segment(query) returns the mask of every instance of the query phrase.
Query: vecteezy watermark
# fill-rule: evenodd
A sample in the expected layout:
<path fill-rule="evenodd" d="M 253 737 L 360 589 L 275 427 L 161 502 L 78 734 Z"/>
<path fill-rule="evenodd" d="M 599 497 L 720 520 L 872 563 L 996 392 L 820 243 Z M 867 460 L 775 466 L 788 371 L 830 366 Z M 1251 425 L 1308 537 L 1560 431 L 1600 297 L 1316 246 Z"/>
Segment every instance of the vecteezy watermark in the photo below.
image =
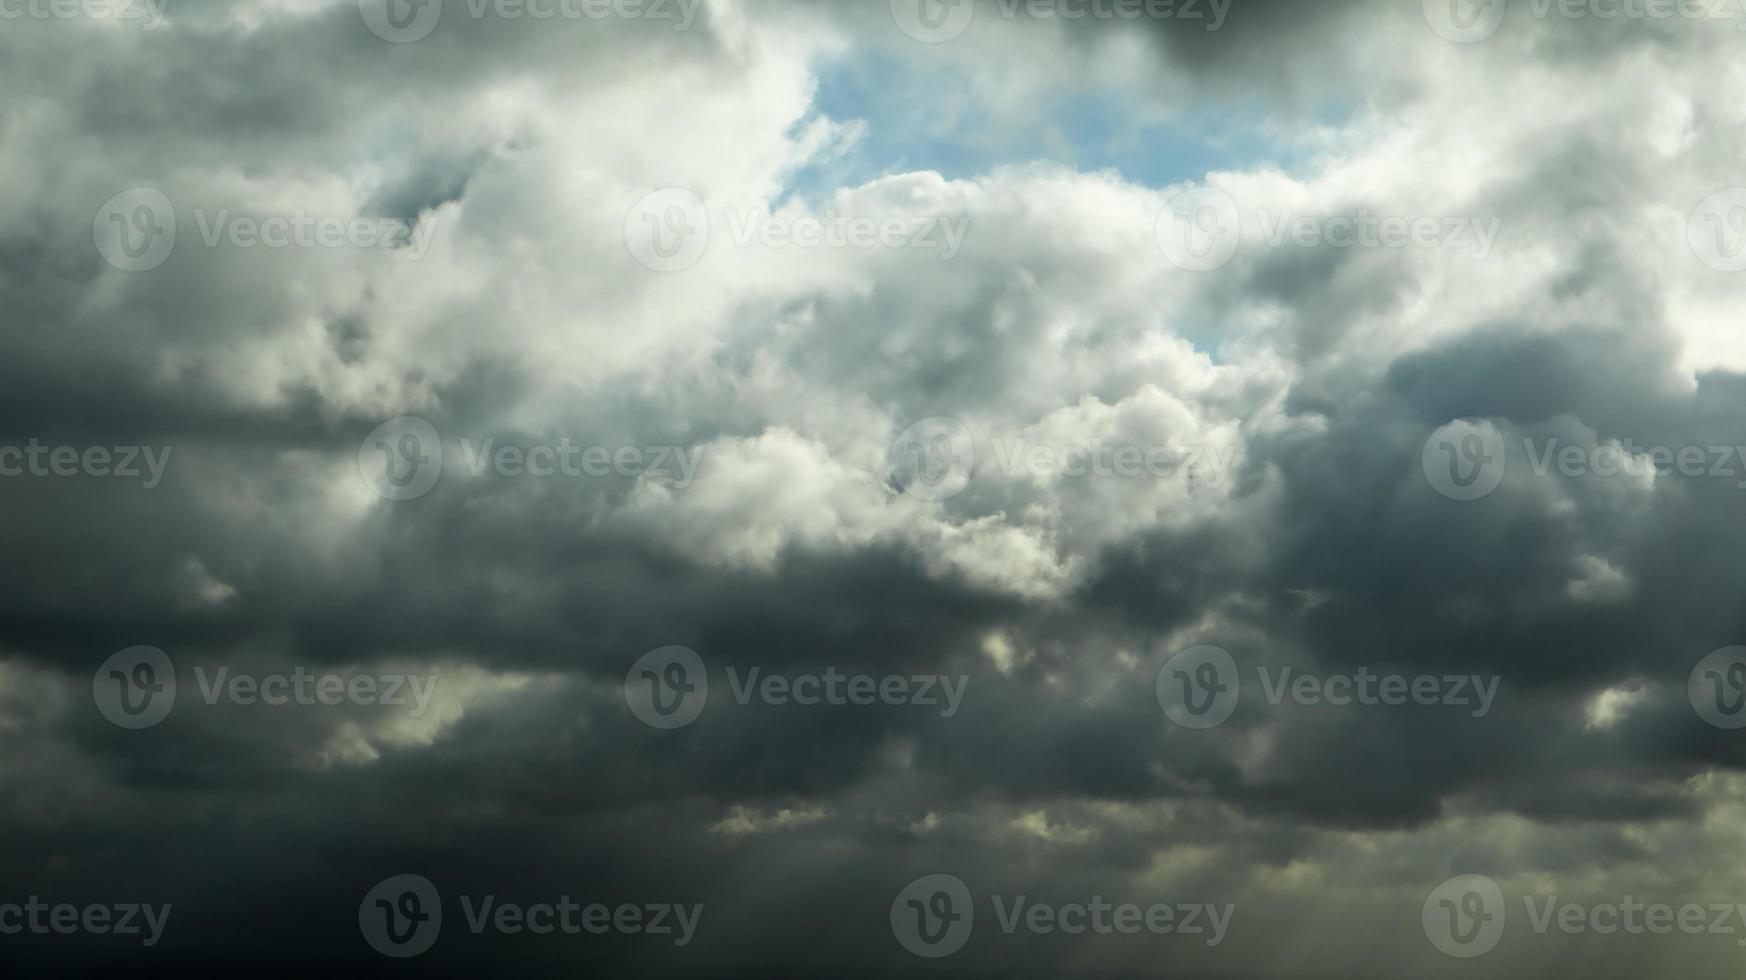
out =
<path fill-rule="evenodd" d="M 466 15 L 476 21 L 491 18 L 503 20 L 574 21 L 638 20 L 670 23 L 674 32 L 690 30 L 704 0 L 465 0 Z M 444 0 L 358 0 L 365 25 L 377 36 L 392 43 L 408 43 L 424 39 L 436 28 L 443 14 Z"/>
<path fill-rule="evenodd" d="M 1010 21 L 1022 18 L 1044 21 L 1136 21 L 1140 20 L 1171 21 L 1200 25 L 1208 33 L 1222 28 L 1233 0 L 994 0 L 993 7 L 1001 18 Z M 976 0 L 891 0 L 892 17 L 901 31 L 913 39 L 930 44 L 944 43 L 960 36 L 969 28 L 975 16 Z"/>
<path fill-rule="evenodd" d="M 1686 935 L 1741 935 L 1736 945 L 1746 946 L 1746 928 L 1736 929 L 1736 923 L 1746 927 L 1746 904 L 1726 903 L 1683 903 L 1676 905 L 1659 902 L 1640 902 L 1633 896 L 1624 896 L 1617 902 L 1570 902 L 1555 894 L 1541 897 L 1522 896 L 1530 927 L 1538 935 L 1554 930 L 1569 935 L 1592 933 L 1598 935 L 1668 935 L 1676 932 Z"/>
<path fill-rule="evenodd" d="M 1401 706 L 1409 704 L 1427 706 L 1471 707 L 1471 717 L 1479 718 L 1488 714 L 1501 684 L 1501 677 L 1494 675 L 1464 674 L 1430 675 L 1373 674 L 1364 666 L 1354 674 L 1335 674 L 1324 677 L 1297 673 L 1289 666 L 1270 672 L 1265 668 L 1256 668 L 1268 704 L 1278 706 L 1288 698 L 1298 705 L 1365 706 Z"/>
<path fill-rule="evenodd" d="M 1022 931 L 1036 935 L 1168 935 L 1200 937 L 1205 946 L 1216 947 L 1223 943 L 1234 915 L 1235 906 L 1200 903 L 1112 903 L 1095 894 L 1087 901 L 1056 904 L 1034 901 L 1025 895 L 990 897 L 999 931 L 1010 936 Z M 890 923 L 894 936 L 904 948 L 918 957 L 936 959 L 952 955 L 966 946 L 974 930 L 974 900 L 966 883 L 950 874 L 934 874 L 917 879 L 901 890 L 890 907 Z"/>
<path fill-rule="evenodd" d="M 1456 958 L 1472 958 L 1490 952 L 1502 938 L 1505 925 L 1505 906 L 1501 888 L 1487 876 L 1469 874 L 1452 878 L 1433 889 L 1422 905 L 1421 924 L 1426 936 L 1439 951 Z"/>
<path fill-rule="evenodd" d="M 769 249 L 912 249 L 937 253 L 941 259 L 949 261 L 958 255 L 969 230 L 969 217 L 954 219 L 937 216 L 895 216 L 882 218 L 868 215 L 843 215 L 828 207 L 822 214 L 772 214 L 766 211 L 740 211 L 729 208 L 725 214 L 731 238 L 736 247 L 748 248 L 755 242 Z"/>
<path fill-rule="evenodd" d="M 269 248 L 388 250 L 403 251 L 406 258 L 417 261 L 425 255 L 436 228 L 435 219 L 414 223 L 391 217 L 343 217 L 314 215 L 300 209 L 284 215 L 237 215 L 224 208 L 212 213 L 196 207 L 194 215 L 203 244 L 210 249 L 225 243 L 236 249 Z"/>
<path fill-rule="evenodd" d="M 1446 498 L 1463 501 L 1475 500 L 1488 496 L 1502 484 L 1507 466 L 1504 436 L 1491 421 L 1480 419 L 1463 419 L 1450 422 L 1432 433 L 1421 452 L 1421 468 L 1431 486 Z"/>
<path fill-rule="evenodd" d="M 1205 272 L 1221 268 L 1235 256 L 1249 228 L 1266 247 L 1397 249 L 1411 248 L 1468 251 L 1481 260 L 1490 255 L 1501 227 L 1501 218 L 1378 215 L 1363 207 L 1354 215 L 1309 215 L 1290 210 L 1252 209 L 1247 215 L 1232 196 L 1217 187 L 1201 187 L 1180 194 L 1167 203 L 1156 224 L 1156 240 L 1166 260 L 1184 271 Z"/>
<path fill-rule="evenodd" d="M 359 0 L 360 13 L 365 24 L 371 32 L 384 40 L 394 43 L 410 43 L 427 37 L 436 27 L 443 13 L 444 0 Z"/>
<path fill-rule="evenodd" d="M 499 445 L 493 437 L 476 443 L 465 437 L 459 442 L 467 470 L 476 478 L 490 473 L 500 477 L 573 478 L 618 476 L 627 477 L 649 476 L 669 479 L 675 489 L 689 489 L 694 483 L 703 458 L 703 449 L 672 446 L 581 446 L 564 437 L 554 445 Z"/>
<path fill-rule="evenodd" d="M 618 934 L 667 938 L 676 948 L 688 946 L 696 935 L 704 908 L 702 904 L 649 903 L 633 904 L 578 903 L 566 894 L 553 901 L 525 904 L 503 901 L 494 895 L 458 896 L 464 923 L 473 936 L 486 934 L 551 936 L 558 933 L 567 936 Z M 413 873 L 390 877 L 370 889 L 358 906 L 358 922 L 363 939 L 376 951 L 391 958 L 410 958 L 428 951 L 440 937 L 444 918 L 440 893 L 430 879 Z"/>
<path fill-rule="evenodd" d="M 1185 728 L 1204 730 L 1223 724 L 1234 712 L 1240 698 L 1240 685 L 1237 665 L 1228 652 L 1214 646 L 1198 646 L 1177 653 L 1161 668 L 1155 683 L 1155 694 L 1164 713 L 1172 721 Z"/>
<path fill-rule="evenodd" d="M 413 500 L 424 496 L 434 488 L 444 470 L 444 449 L 442 439 L 432 424 L 424 419 L 408 416 L 390 420 L 375 428 L 361 443 L 358 452 L 359 471 L 366 483 L 381 497 L 395 501 Z"/>
<path fill-rule="evenodd" d="M 1423 0 L 1423 13 L 1428 24 L 1443 38 L 1460 43 L 1473 43 L 1490 37 L 1499 29 L 1507 12 L 1508 0 Z"/>
<path fill-rule="evenodd" d="M 821 673 L 767 674 L 758 666 L 743 672 L 732 666 L 726 668 L 726 677 L 733 700 L 742 707 L 755 701 L 772 707 L 835 707 L 904 706 L 937 709 L 941 718 L 953 718 L 960 709 L 969 680 L 968 676 L 934 675 L 880 675 L 844 673 L 832 665 Z M 695 722 L 707 706 L 710 683 L 703 657 L 688 648 L 673 645 L 648 652 L 635 661 L 624 678 L 623 693 L 627 706 L 640 721 L 656 729 L 675 730 Z"/>
<path fill-rule="evenodd" d="M 1471 717 L 1481 718 L 1490 712 L 1502 679 L 1494 675 L 1378 674 L 1363 666 L 1357 672 L 1322 675 L 1300 673 L 1288 665 L 1271 670 L 1263 666 L 1255 668 L 1265 700 L 1276 708 L 1287 700 L 1302 706 L 1462 707 L 1471 709 Z M 1184 728 L 1202 730 L 1218 727 L 1230 718 L 1240 700 L 1241 687 L 1237 665 L 1228 652 L 1214 646 L 1198 646 L 1175 654 L 1160 670 L 1155 683 L 1157 699 L 1167 718 Z"/>
<path fill-rule="evenodd" d="M 1522 896 L 1526 920 L 1532 932 L 1539 936 L 1555 931 L 1567 935 L 1710 935 L 1739 936 L 1735 944 L 1746 947 L 1746 903 L 1684 903 L 1644 902 L 1629 894 L 1616 901 L 1576 902 L 1554 895 Z M 1500 887 L 1492 879 L 1479 875 L 1463 875 L 1445 882 L 1429 893 L 1422 910 L 1422 926 L 1435 948 L 1454 958 L 1473 958 L 1492 951 L 1500 941 L 1506 928 L 1506 903 Z"/>
<path fill-rule="evenodd" d="M 1733 273 L 1746 270 L 1746 188 L 1734 187 L 1715 192 L 1698 204 L 1689 217 L 1687 230 L 1688 242 L 1695 255 L 1707 266 L 1720 272 Z"/>
<path fill-rule="evenodd" d="M 1533 19 L 1660 21 L 1732 21 L 1736 30 L 1746 29 L 1746 11 L 1741 10 L 1741 0 L 1526 0 L 1525 9 Z M 1502 26 L 1511 0 L 1423 0 L 1424 15 L 1433 30 L 1445 39 L 1459 43 L 1473 43 L 1489 39 Z"/>
<path fill-rule="evenodd" d="M 925 500 L 940 501 L 955 497 L 968 487 L 976 467 L 976 442 L 967 426 L 955 418 L 937 417 L 918 422 L 902 430 L 891 444 L 887 460 L 893 486 L 908 494 Z"/>
<path fill-rule="evenodd" d="M 1713 651 L 1702 659 L 1692 670 L 1687 681 L 1688 698 L 1695 712 L 1707 723 L 1717 728 L 1731 730 L 1746 728 L 1746 646 L 1730 646 Z"/>
<path fill-rule="evenodd" d="M 971 218 L 930 215 L 893 215 L 843 214 L 830 207 L 820 214 L 794 213 L 728 207 L 716 210 L 736 248 L 747 249 L 757 246 L 773 250 L 912 250 L 935 253 L 945 262 L 957 257 L 969 232 Z M 640 264 L 656 272 L 679 272 L 696 265 L 706 254 L 716 222 L 710 206 L 694 192 L 683 188 L 669 188 L 649 194 L 630 209 L 624 223 L 624 239 L 629 253 Z"/>
<path fill-rule="evenodd" d="M 142 936 L 141 945 L 147 948 L 155 947 L 161 939 L 173 906 L 170 902 L 160 905 L 123 903 L 78 905 L 68 903 L 48 904 L 32 894 L 24 903 L 0 903 L 0 935 L 95 935 Z"/>
<path fill-rule="evenodd" d="M 413 706 L 408 717 L 419 718 L 427 711 L 439 679 L 437 674 L 384 673 L 380 674 L 345 674 L 329 672 L 311 672 L 298 665 L 289 674 L 277 673 L 259 676 L 232 672 L 230 667 L 220 667 L 209 675 L 203 665 L 195 667 L 197 685 L 206 704 L 215 705 L 222 698 L 238 705 L 299 706 L 377 705 L 393 707 Z"/>
<path fill-rule="evenodd" d="M 101 664 L 94 673 L 92 685 L 93 699 L 100 712 L 113 724 L 126 729 L 145 729 L 159 724 L 169 715 L 177 696 L 177 684 L 174 666 L 164 651 L 148 646 L 136 646 L 115 653 Z"/>
<path fill-rule="evenodd" d="M 412 706 L 409 717 L 420 718 L 427 710 L 439 679 L 435 674 L 380 673 L 376 674 L 310 671 L 299 665 L 290 672 L 261 675 L 234 673 L 227 665 L 209 673 L 204 665 L 195 666 L 195 677 L 202 700 L 210 707 L 223 699 L 238 705 L 297 706 L 338 706 L 343 704 L 395 707 Z M 153 727 L 167 718 L 176 703 L 178 691 L 176 668 L 167 654 L 155 647 L 130 647 L 111 656 L 93 673 L 93 700 L 102 715 L 119 727 L 134 730 Z"/>
<path fill-rule="evenodd" d="M 1746 489 L 1746 446 L 1716 445 L 1640 446 L 1632 439 L 1605 442 L 1589 447 L 1567 444 L 1556 437 L 1538 440 L 1526 436 L 1521 441 L 1529 472 L 1544 479 L 1554 472 L 1568 478 L 1585 477 L 1647 479 L 1675 477 L 1733 479 L 1737 488 Z M 1467 501 L 1487 497 L 1501 485 L 1509 465 L 1505 437 L 1494 423 L 1480 419 L 1464 419 L 1441 427 L 1428 438 L 1421 455 L 1422 470 L 1432 487 L 1449 499 Z"/>
<path fill-rule="evenodd" d="M 698 476 L 704 449 L 675 446 L 613 446 L 577 444 L 566 436 L 551 444 L 500 445 L 495 437 L 476 441 L 470 438 L 459 439 L 461 462 L 474 479 L 492 475 L 503 478 L 604 478 L 612 476 L 660 481 L 679 490 L 690 489 Z M 403 501 L 421 498 L 435 487 L 445 469 L 445 442 L 431 423 L 418 417 L 401 417 L 379 425 L 361 442 L 358 453 L 359 471 L 371 489 L 386 500 Z"/>
<path fill-rule="evenodd" d="M 1556 464 L 1557 472 L 1568 477 L 1596 476 L 1604 478 L 1662 476 L 1733 478 L 1737 488 L 1746 489 L 1746 470 L 1735 464 L 1746 466 L 1746 446 L 1661 446 L 1639 447 L 1630 438 L 1618 443 L 1605 443 L 1589 448 L 1563 444 L 1556 437 L 1536 443 L 1531 439 L 1522 440 L 1535 476 L 1547 476 Z"/>
<path fill-rule="evenodd" d="M 279 215 L 243 215 L 224 208 L 213 211 L 198 207 L 192 212 L 202 245 L 210 249 L 225 245 L 235 248 L 392 250 L 414 261 L 425 256 L 436 228 L 434 219 L 415 223 L 393 217 L 321 216 L 299 209 Z M 100 208 L 93 224 L 93 240 L 100 255 L 114 267 L 127 272 L 147 272 L 166 263 L 176 248 L 180 225 L 175 206 L 168 196 L 152 188 L 134 188 L 115 195 Z"/>
<path fill-rule="evenodd" d="M 1047 442 L 1026 434 L 991 438 L 993 467 L 1005 480 L 1027 479 L 1040 483 L 1079 478 L 1159 480 L 1183 475 L 1210 485 L 1222 483 L 1237 458 L 1236 446 L 1144 445 L 1128 441 L 1099 439 L 1066 443 Z M 895 489 L 924 500 L 941 501 L 960 495 L 979 473 L 977 439 L 961 420 L 938 416 L 906 427 L 892 442 L 887 453 L 887 483 Z"/>
<path fill-rule="evenodd" d="M 0 0 L 0 21 L 29 19 L 38 21 L 83 19 L 121 23 L 139 23 L 145 32 L 155 31 L 161 26 L 169 0 Z"/>
<path fill-rule="evenodd" d="M 916 879 L 899 892 L 891 905 L 889 919 L 894 936 L 905 949 L 920 957 L 934 959 L 951 956 L 963 948 L 971 937 L 974 926 L 974 901 L 968 888 L 962 880 L 948 874 L 935 874 Z"/>
<path fill-rule="evenodd" d="M 175 247 L 178 229 L 176 212 L 170 199 L 160 191 L 150 188 L 134 188 L 114 195 L 99 208 L 93 222 L 93 240 L 101 257 L 117 269 L 128 272 L 144 272 L 157 268 L 168 260 Z"/>
<path fill-rule="evenodd" d="M 130 446 L 100 447 L 48 446 L 33 438 L 24 446 L 0 446 L 0 478 L 64 478 L 83 477 L 129 479 L 143 479 L 142 487 L 148 490 L 155 489 L 162 481 L 173 447 Z"/>

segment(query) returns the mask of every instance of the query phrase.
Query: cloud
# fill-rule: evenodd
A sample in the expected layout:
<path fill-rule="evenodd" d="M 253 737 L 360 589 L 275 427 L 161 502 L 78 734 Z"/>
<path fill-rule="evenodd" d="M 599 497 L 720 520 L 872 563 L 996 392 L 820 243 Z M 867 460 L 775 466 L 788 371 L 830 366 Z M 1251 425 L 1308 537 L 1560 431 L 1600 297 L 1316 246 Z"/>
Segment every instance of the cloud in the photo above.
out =
<path fill-rule="evenodd" d="M 448 896 L 704 903 L 699 939 L 687 950 L 625 934 L 573 942 L 468 932 L 451 904 L 434 970 L 582 970 L 649 975 L 896 973 L 916 965 L 889 927 L 890 900 L 919 876 L 954 873 L 982 898 L 974 946 L 949 965 L 969 975 L 1156 974 L 1399 976 L 1453 971 L 1413 924 L 1426 894 L 1455 874 L 1486 873 L 1508 894 L 1722 901 L 1742 885 L 1715 855 L 1735 850 L 1745 753 L 1697 708 L 1687 683 L 1706 653 L 1741 642 L 1738 501 L 1746 457 L 1730 188 L 1741 184 L 1732 22 L 1552 15 L 1520 2 L 1484 41 L 1448 41 L 1415 4 L 1232 2 L 1216 31 L 1181 16 L 1065 19 L 983 2 L 962 35 L 931 45 L 906 34 L 888 4 L 707 2 L 693 22 L 448 2 L 427 37 L 398 45 L 372 33 L 354 2 L 170 3 L 156 31 L 82 17 L 0 20 L 0 448 L 171 449 L 162 481 L 0 470 L 0 836 L 17 898 L 173 902 L 176 914 L 149 967 L 387 968 L 357 935 L 357 900 L 389 875 L 420 872 Z M 1230 940 L 1218 947 L 998 933 L 987 895 L 1237 903 Z M 233 674 L 433 677 L 428 707 L 207 702 L 198 679 Z M 1589 972 L 1724 975 L 1727 940 L 1628 950 L 1557 936 L 1502 946 L 1486 965 L 1525 977 L 1554 955 Z M 1497 683 L 1483 715 L 1466 706 L 1270 701 L 1263 678 L 1287 671 L 1321 680 L 1373 674 Z M 683 730 L 655 730 L 626 708 L 626 671 L 646 651 L 692 648 L 710 672 L 706 710 Z M 966 685 L 954 715 L 901 701 L 810 705 L 735 689 L 752 669 L 762 677 L 936 678 Z M 1205 644 L 1230 653 L 1242 694 L 1225 724 L 1195 732 L 1161 712 L 1157 680 L 1174 653 Z M 98 664 L 142 644 L 175 661 L 176 708 L 152 729 L 118 728 L 93 703 Z M 1427 440 L 1453 419 L 1483 419 L 1502 439 L 1495 491 L 1457 501 L 1427 475 Z M 176 246 L 156 269 L 128 272 L 99 246 L 173 216 L 104 209 L 132 187 L 172 201 Z M 233 220 L 387 224 L 419 242 L 238 244 Z M 118 963 L 123 937 L 7 937 L 24 968 Z M 1705 465 L 1607 476 L 1535 460 L 1645 457 L 1697 449 Z M 1160 236 L 1220 233 L 1231 250 L 1214 268 L 1186 269 Z M 385 500 L 371 467 L 440 464 L 428 492 Z M 1229 229 L 1173 224 L 1172 207 L 1220 193 L 1237 218 Z M 535 476 L 527 462 L 568 449 L 641 464 Z M 439 443 L 369 445 L 365 436 L 404 415 L 428 421 Z M 1340 236 L 1389 223 L 1431 229 L 1416 245 Z M 664 188 L 699 208 L 642 210 Z"/>

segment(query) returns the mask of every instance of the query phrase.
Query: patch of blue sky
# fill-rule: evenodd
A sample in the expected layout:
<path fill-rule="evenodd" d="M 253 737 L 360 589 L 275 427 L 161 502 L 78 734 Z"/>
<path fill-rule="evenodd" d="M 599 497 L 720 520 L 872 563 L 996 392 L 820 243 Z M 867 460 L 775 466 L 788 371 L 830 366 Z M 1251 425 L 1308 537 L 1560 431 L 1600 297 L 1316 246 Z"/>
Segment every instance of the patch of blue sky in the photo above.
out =
<path fill-rule="evenodd" d="M 838 187 L 858 185 L 892 173 L 933 169 L 949 179 L 972 178 L 1002 166 L 1046 161 L 1088 172 L 1110 170 L 1133 183 L 1159 188 L 1204 178 L 1209 171 L 1273 167 L 1297 173 L 1314 163 L 1304 147 L 1281 141 L 1265 107 L 1257 102 L 1202 103 L 1161 118 L 1155 107 L 1146 108 L 1129 92 L 1111 87 L 1063 92 L 1035 110 L 1028 126 L 1014 126 L 979 113 L 961 78 L 947 71 L 920 69 L 916 63 L 876 53 L 865 52 L 819 66 L 815 113 L 841 123 L 859 119 L 867 125 L 866 137 L 845 153 L 812 162 L 793 175 L 788 192 L 815 203 Z M 1353 106 L 1329 104 L 1311 121 L 1337 125 L 1349 119 Z"/>

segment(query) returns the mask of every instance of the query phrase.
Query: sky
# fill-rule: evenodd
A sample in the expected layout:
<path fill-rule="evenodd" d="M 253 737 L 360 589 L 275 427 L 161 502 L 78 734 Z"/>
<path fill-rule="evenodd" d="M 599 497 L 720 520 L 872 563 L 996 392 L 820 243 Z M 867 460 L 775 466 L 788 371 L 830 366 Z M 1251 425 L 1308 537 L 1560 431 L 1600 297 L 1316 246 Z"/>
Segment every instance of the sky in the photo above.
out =
<path fill-rule="evenodd" d="M 1230 978 L 1735 977 L 1746 949 L 1746 565 L 1746 163 L 1746 4 L 1661 0 L 0 0 L 0 954 L 18 975 L 186 975 L 191 969 L 402 976 Z"/>

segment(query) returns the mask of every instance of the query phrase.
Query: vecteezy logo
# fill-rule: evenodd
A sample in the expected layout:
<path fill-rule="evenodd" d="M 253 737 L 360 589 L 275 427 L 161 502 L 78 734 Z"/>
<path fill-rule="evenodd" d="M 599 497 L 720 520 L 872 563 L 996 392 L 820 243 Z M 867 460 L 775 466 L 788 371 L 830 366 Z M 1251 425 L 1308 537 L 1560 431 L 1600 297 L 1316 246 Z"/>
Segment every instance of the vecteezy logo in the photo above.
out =
<path fill-rule="evenodd" d="M 172 661 L 162 650 L 147 646 L 135 646 L 116 653 L 100 664 L 93 677 L 93 698 L 100 712 L 113 724 L 126 729 L 145 729 L 161 723 L 170 713 L 176 698 L 176 677 Z"/>
<path fill-rule="evenodd" d="M 1484 40 L 1494 35 L 1504 21 L 1509 0 L 1422 0 L 1425 19 L 1436 33 L 1448 40 L 1459 43 L 1472 43 Z"/>
<path fill-rule="evenodd" d="M 442 14 L 442 0 L 359 0 L 361 15 L 367 27 L 381 39 L 394 43 L 407 43 L 421 40 L 434 30 Z"/>
<path fill-rule="evenodd" d="M 1456 420 L 1436 430 L 1427 441 L 1422 451 L 1421 460 L 1423 472 L 1432 487 L 1445 497 L 1460 501 L 1470 501 L 1488 496 L 1500 486 L 1505 475 L 1506 461 L 1503 434 L 1492 422 L 1480 419 Z"/>
<path fill-rule="evenodd" d="M 176 245 L 177 219 L 172 202 L 162 192 L 149 188 L 134 188 L 111 197 L 99 210 L 93 223 L 93 240 L 100 255 L 115 268 L 128 272 L 144 272 L 157 268 L 168 260 Z"/>
<path fill-rule="evenodd" d="M 1731 646 L 1716 650 L 1705 657 L 1695 666 L 1688 678 L 1688 697 L 1696 713 L 1707 723 L 1718 728 L 1731 730 L 1746 727 L 1746 646 Z"/>
<path fill-rule="evenodd" d="M 923 500 L 940 501 L 955 497 L 969 485 L 977 462 L 974 439 L 964 423 L 955 418 L 937 417 L 918 422 L 900 432 L 889 448 L 887 461 L 891 486 Z"/>
<path fill-rule="evenodd" d="M 710 234 L 710 219 L 706 204 L 696 193 L 684 188 L 669 188 L 649 194 L 629 210 L 624 223 L 624 238 L 629 252 L 638 263 L 656 272 L 675 272 L 687 269 L 701 260 L 708 246 Z"/>
<path fill-rule="evenodd" d="M 1240 687 L 1236 663 L 1229 653 L 1219 647 L 1199 646 L 1178 653 L 1163 666 L 1156 680 L 1156 696 L 1166 716 L 1175 723 L 1186 728 L 1204 730 L 1223 724 L 1234 712 L 1240 697 Z"/>
<path fill-rule="evenodd" d="M 432 882 L 419 874 L 402 874 L 385 879 L 366 894 L 359 906 L 358 921 L 364 940 L 378 952 L 391 958 L 411 958 L 426 952 L 436 941 L 441 931 L 442 915 L 440 896 Z"/>
<path fill-rule="evenodd" d="M 930 44 L 944 43 L 960 36 L 968 29 L 974 17 L 975 0 L 891 0 L 892 16 L 899 29 L 913 39 Z"/>
<path fill-rule="evenodd" d="M 1160 215 L 1155 228 L 1158 245 L 1166 259 L 1173 265 L 1186 271 L 1205 272 L 1222 267 L 1235 255 L 1241 239 L 1241 218 L 1237 203 L 1229 194 L 1217 188 L 1202 187 L 1179 195 L 1171 200 Z"/>
<path fill-rule="evenodd" d="M 1688 241 L 1694 253 L 1707 266 L 1722 272 L 1738 272 L 1746 269 L 1746 188 L 1730 188 L 1711 195 L 1695 208 L 1688 221 Z"/>
<path fill-rule="evenodd" d="M 637 660 L 626 674 L 623 687 L 625 701 L 634 715 L 650 727 L 665 730 L 682 728 L 696 721 L 707 705 L 709 684 L 706 668 L 700 655 L 684 646 L 669 646 L 650 651 Z"/>
<path fill-rule="evenodd" d="M 410 500 L 425 496 L 436 484 L 443 470 L 442 442 L 433 425 L 424 419 L 413 417 L 401 417 L 385 423 L 374 430 L 359 447 L 358 462 L 361 475 L 376 493 L 386 499 L 397 501 Z"/>
<path fill-rule="evenodd" d="M 1422 925 L 1426 935 L 1437 949 L 1451 957 L 1473 958 L 1491 951 L 1501 939 L 1505 926 L 1504 901 L 1500 887 L 1490 878 L 1479 875 L 1463 875 L 1451 879 L 1434 889 L 1426 899 L 1422 909 Z"/>
<path fill-rule="evenodd" d="M 949 874 L 936 874 L 917 879 L 904 888 L 893 901 L 890 912 L 890 923 L 896 939 L 908 951 L 920 957 L 933 959 L 948 957 L 962 949 L 971 937 L 974 920 L 973 902 L 968 887 L 959 879 Z"/>

